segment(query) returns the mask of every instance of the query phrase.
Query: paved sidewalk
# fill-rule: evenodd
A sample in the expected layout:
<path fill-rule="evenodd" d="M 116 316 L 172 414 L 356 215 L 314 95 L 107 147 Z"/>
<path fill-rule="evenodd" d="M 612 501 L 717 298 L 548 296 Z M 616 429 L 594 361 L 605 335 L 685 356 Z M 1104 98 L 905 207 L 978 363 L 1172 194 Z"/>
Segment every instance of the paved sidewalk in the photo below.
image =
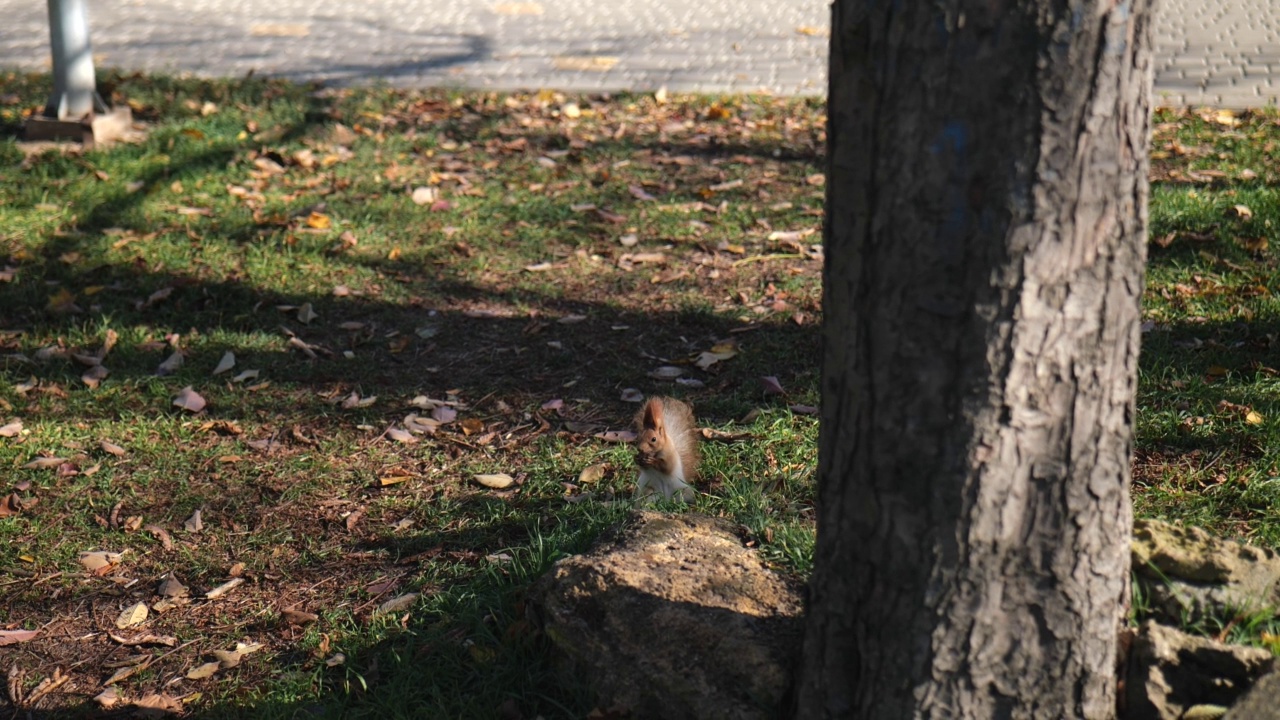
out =
<path fill-rule="evenodd" d="M 826 82 L 828 0 L 233 0 L 92 0 L 90 11 L 95 52 L 101 66 L 212 75 L 256 73 L 333 82 L 383 82 L 398 86 L 452 86 L 501 89 L 546 88 L 587 91 L 624 89 L 720 92 L 767 91 L 782 94 L 823 94 Z M 1271 0 L 1161 0 L 1157 28 L 1156 93 L 1161 103 L 1247 107 L 1280 103 L 1280 13 Z M 49 67 L 46 4 L 37 0 L 0 0 L 0 66 L 40 71 Z"/>

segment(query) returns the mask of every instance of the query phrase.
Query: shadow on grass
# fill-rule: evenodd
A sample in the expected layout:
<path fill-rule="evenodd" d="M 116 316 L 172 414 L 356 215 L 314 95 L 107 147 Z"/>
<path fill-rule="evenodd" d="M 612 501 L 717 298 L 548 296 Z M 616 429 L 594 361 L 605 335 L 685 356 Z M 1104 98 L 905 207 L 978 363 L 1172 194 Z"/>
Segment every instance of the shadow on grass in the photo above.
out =
<path fill-rule="evenodd" d="M 238 626 L 213 607 L 219 627 L 278 638 L 288 646 L 263 681 L 272 696 L 218 695 L 217 686 L 193 717 L 421 717 L 426 707 L 450 717 L 493 716 L 504 697 L 529 716 L 582 716 L 592 706 L 583 688 L 553 672 L 544 640 L 527 625 L 521 608 L 524 586 L 558 557 L 582 549 L 626 510 L 606 503 L 567 504 L 557 478 L 575 476 L 563 470 L 513 473 L 539 476 L 514 495 L 499 497 L 446 491 L 441 477 L 426 478 L 395 507 L 376 507 L 384 496 L 372 468 L 394 462 L 421 470 L 450 461 L 466 463 L 531 460 L 514 452 L 540 436 L 560 444 L 539 461 L 555 468 L 559 447 L 580 448 L 596 442 L 569 422 L 614 429 L 625 426 L 635 406 L 619 398 L 625 387 L 692 400 L 704 424 L 725 424 L 759 407 L 816 402 L 819 326 L 775 318 L 753 323 L 711 308 L 736 288 L 699 270 L 668 284 L 650 283 L 650 273 L 610 276 L 594 271 L 590 259 L 564 253 L 575 272 L 542 283 L 479 279 L 456 266 L 467 259 L 450 240 L 434 240 L 412 260 L 338 254 L 327 262 L 395 284 L 396 297 L 282 291 L 206 262 L 175 270 L 159 262 L 75 263 L 65 259 L 100 252 L 106 229 L 186 235 L 195 250 L 280 243 L 283 223 L 261 221 L 243 209 L 202 226 L 178 221 L 156 229 L 141 208 L 171 182 L 194 183 L 243 156 L 244 146 L 222 139 L 202 141 L 178 119 L 155 130 L 145 146 L 118 152 L 167 158 L 138 170 L 133 193 L 114 187 L 72 207 L 71 230 L 44 233 L 14 282 L 0 282 L 0 350 L 7 354 L 0 375 L 12 385 L 33 375 L 41 383 L 21 396 L 22 409 L 43 423 L 68 427 L 184 416 L 163 401 L 183 385 L 194 385 L 210 402 L 197 422 L 245 423 L 280 447 L 254 455 L 247 470 L 225 461 L 226 447 L 175 448 L 163 469 L 176 475 L 172 493 L 133 487 L 125 480 L 148 459 L 87 484 L 57 509 L 36 505 L 28 514 L 31 524 L 57 523 L 67 515 L 102 520 L 89 537 L 137 547 L 148 564 L 134 572 L 144 584 L 173 567 L 192 588 L 206 590 L 224 579 L 219 564 L 249 550 L 266 559 L 250 571 L 254 590 L 279 588 L 279 596 Z M 759 143 L 683 138 L 573 147 L 553 131 L 528 132 L 529 155 L 565 148 L 564 173 L 583 172 L 573 153 L 649 152 L 703 162 L 738 155 L 807 167 L 816 154 Z M 87 579 L 54 597 L 36 587 L 2 590 L 7 618 L 76 619 L 60 631 L 104 626 L 119 594 L 111 581 Z M 418 454 L 403 453 L 375 433 L 403 417 L 409 397 L 463 397 L 480 430 L 445 433 Z M 344 586 L 323 598 L 353 616 L 351 633 L 400 624 L 390 639 L 344 643 L 345 662 L 325 666 L 327 641 L 277 619 L 276 611 L 307 601 L 324 582 Z M 110 508 L 122 506 L 175 528 L 197 508 L 222 519 L 218 538 L 162 557 L 151 539 L 120 532 Z M 40 348 L 28 338 L 75 337 L 68 350 L 91 350 L 109 327 L 133 335 L 109 355 L 110 378 L 92 394 L 79 387 L 82 368 L 69 358 L 29 362 Z M 160 80 L 147 88 L 170 106 L 207 96 L 223 104 L 273 102 L 281 91 L 272 83 L 252 84 L 247 97 L 208 82 L 192 88 Z M 310 92 L 270 141 L 273 147 L 329 130 L 340 112 Z M 689 359 L 729 336 L 742 344 L 736 359 L 688 373 L 702 384 L 683 386 L 648 376 L 655 367 Z M 92 155 L 42 158 L 34 167 L 35 180 L 57 190 L 98 169 Z M 156 377 L 157 367 L 172 351 L 136 342 L 168 332 L 198 337 L 200 351 L 170 377 Z M 276 385 L 257 393 L 209 375 L 222 351 L 235 351 L 241 367 L 254 367 Z M 305 486 L 308 455 L 349 452 L 348 477 L 326 480 L 323 499 Z M 502 115 L 473 114 L 432 128 L 463 142 L 493 135 Z M 429 576 L 414 611 L 373 620 L 371 608 Z M 83 665 L 87 646 L 27 648 L 46 667 Z M 394 209 L 355 198 L 364 226 L 400 227 L 405 221 Z M 518 220 L 547 232 L 576 217 L 564 208 L 521 214 Z M 505 235 L 467 238 L 479 262 L 508 251 Z M 50 305 L 57 288 L 98 288 L 77 311 Z M 385 398 L 373 407 L 339 410 L 334 404 L 351 392 Z M 635 210 L 635 194 L 616 187 L 600 197 L 616 210 Z M 782 399 L 763 398 L 758 378 L 776 375 L 792 394 Z M 786 274 L 748 265 L 737 278 L 751 286 Z M 365 530 L 408 517 L 420 524 L 398 536 Z M 308 324 L 274 308 L 305 305 L 320 317 Z M 668 201 L 703 202 L 695 188 L 671 191 Z M 41 475 L 35 486 L 51 495 L 59 482 Z M 694 240 L 676 247 L 680 256 L 704 249 Z M 702 301 L 663 302 L 669 291 Z M 351 432 L 352 424 L 373 426 L 373 436 Z M 554 397 L 567 400 L 560 410 L 543 406 Z M 132 651 L 117 647 L 105 652 L 112 659 Z M 369 508 L 363 527 L 351 519 Z M 373 593 L 388 577 L 399 582 Z M 788 266 L 812 274 L 800 260 Z"/>

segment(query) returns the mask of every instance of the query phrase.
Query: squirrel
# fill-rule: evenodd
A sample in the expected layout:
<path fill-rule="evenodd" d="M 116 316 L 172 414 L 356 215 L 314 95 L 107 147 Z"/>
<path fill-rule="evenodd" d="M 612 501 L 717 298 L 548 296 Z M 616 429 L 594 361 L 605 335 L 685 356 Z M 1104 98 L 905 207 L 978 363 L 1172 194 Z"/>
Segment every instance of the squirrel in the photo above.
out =
<path fill-rule="evenodd" d="M 642 498 L 660 492 L 666 500 L 676 496 L 685 502 L 693 501 L 696 490 L 689 484 L 696 479 L 699 461 L 699 455 L 696 424 L 692 410 L 688 404 L 669 397 L 652 397 L 647 400 L 635 416 L 637 463 L 640 469 L 635 498 Z"/>

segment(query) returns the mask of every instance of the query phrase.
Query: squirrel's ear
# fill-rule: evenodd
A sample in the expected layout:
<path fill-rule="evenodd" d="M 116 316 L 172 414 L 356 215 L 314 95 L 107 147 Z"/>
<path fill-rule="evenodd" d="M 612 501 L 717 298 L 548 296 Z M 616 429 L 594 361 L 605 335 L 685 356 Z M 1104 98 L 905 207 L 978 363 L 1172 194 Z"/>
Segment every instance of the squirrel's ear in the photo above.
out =
<path fill-rule="evenodd" d="M 659 430 L 662 426 L 662 406 L 660 401 L 655 398 L 647 401 L 644 407 L 643 418 L 643 425 L 645 429 Z"/>

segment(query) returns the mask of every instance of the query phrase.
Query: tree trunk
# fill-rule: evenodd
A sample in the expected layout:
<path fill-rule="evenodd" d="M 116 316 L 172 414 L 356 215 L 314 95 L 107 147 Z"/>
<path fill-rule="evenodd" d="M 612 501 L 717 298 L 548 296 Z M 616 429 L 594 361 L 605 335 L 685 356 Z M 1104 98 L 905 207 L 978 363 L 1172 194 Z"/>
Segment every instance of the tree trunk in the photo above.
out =
<path fill-rule="evenodd" d="M 950 0 L 893 2 L 835 0 L 832 24 L 818 547 L 796 711 L 800 718 L 1109 718 L 1115 716 L 1117 635 L 1127 601 L 1131 512 L 1128 490 L 1145 251 L 1152 15 L 1149 0 Z"/>

